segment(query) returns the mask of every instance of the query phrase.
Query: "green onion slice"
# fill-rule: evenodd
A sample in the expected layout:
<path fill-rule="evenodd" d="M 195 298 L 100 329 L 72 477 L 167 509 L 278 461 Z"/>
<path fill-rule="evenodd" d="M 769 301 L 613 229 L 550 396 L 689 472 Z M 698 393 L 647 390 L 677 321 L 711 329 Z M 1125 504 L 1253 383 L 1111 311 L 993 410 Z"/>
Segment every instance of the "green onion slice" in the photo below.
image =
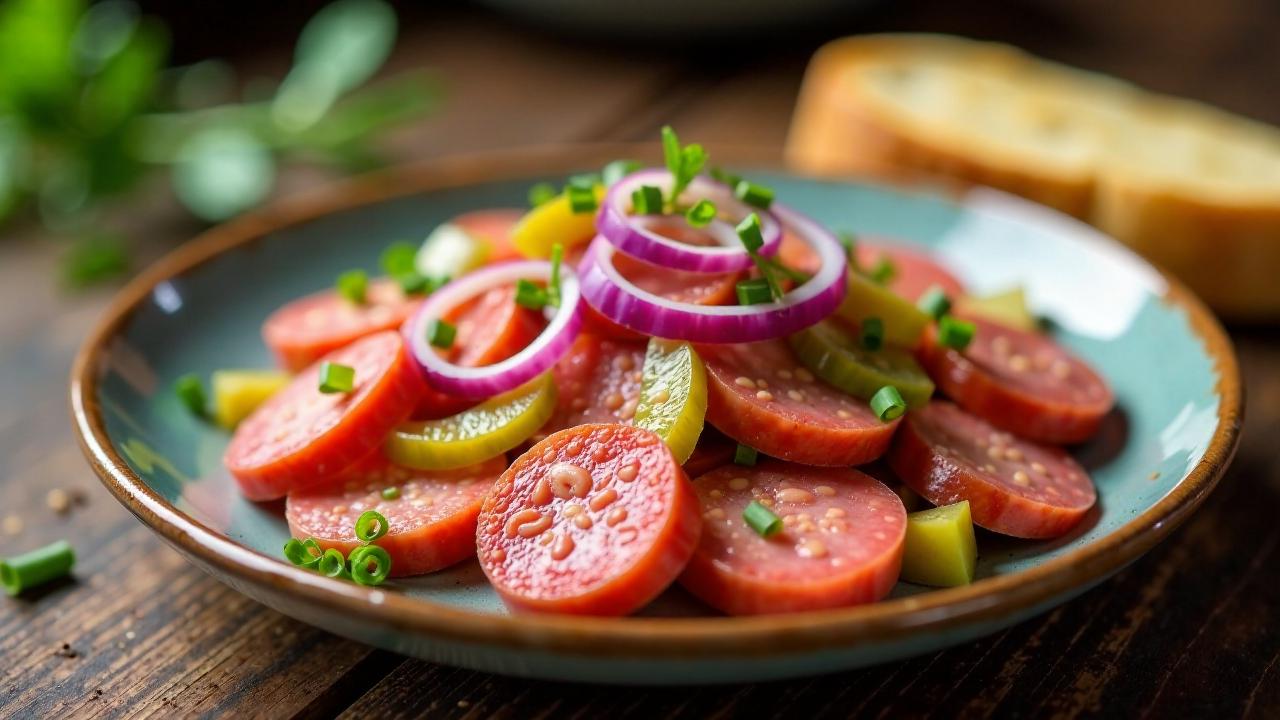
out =
<path fill-rule="evenodd" d="M 388 522 L 383 515 L 374 510 L 368 510 L 361 514 L 355 524 L 354 530 L 357 538 L 363 542 L 373 542 L 384 536 L 389 529 Z"/>
<path fill-rule="evenodd" d="M 761 536 L 766 538 L 776 534 L 783 529 L 783 521 L 768 508 L 754 500 L 744 508 L 743 519 L 753 530 Z"/>
<path fill-rule="evenodd" d="M 891 260 L 886 257 L 881 257 L 876 264 L 867 274 L 872 281 L 880 285 L 887 285 L 896 275 L 897 271 L 896 267 Z"/>
<path fill-rule="evenodd" d="M 572 213 L 577 214 L 583 214 L 593 212 L 598 208 L 598 204 L 593 186 L 588 184 L 585 185 L 578 181 L 571 180 L 570 184 L 566 186 L 565 191 Z"/>
<path fill-rule="evenodd" d="M 75 554 L 71 545 L 65 540 L 60 540 L 24 554 L 5 559 L 0 559 L 0 583 L 8 595 L 16 596 L 27 590 L 69 575 L 75 561 Z"/>
<path fill-rule="evenodd" d="M 457 329 L 454 325 L 442 319 L 437 318 L 431 321 L 428 327 L 428 341 L 432 346 L 443 349 L 448 349 L 452 347 L 455 341 Z"/>
<path fill-rule="evenodd" d="M 549 303 L 549 297 L 547 291 L 543 288 L 526 279 L 519 279 L 516 284 L 516 292 L 515 303 L 532 310 L 541 310 Z"/>
<path fill-rule="evenodd" d="M 294 565 L 309 569 L 316 569 L 325 553 L 314 538 L 309 537 L 302 541 L 292 537 L 284 546 L 283 551 L 286 558 Z"/>
<path fill-rule="evenodd" d="M 564 252 L 564 246 L 560 243 L 555 243 L 552 248 L 550 260 L 551 264 L 551 269 L 550 278 L 547 290 L 548 303 L 555 307 L 560 307 L 561 289 L 560 291 L 561 282 L 560 275 Z"/>
<path fill-rule="evenodd" d="M 343 297 L 354 304 L 365 304 L 367 297 L 368 277 L 365 271 L 357 269 L 345 272 L 338 276 L 335 284 L 337 292 Z"/>
<path fill-rule="evenodd" d="M 977 328 L 974 323 L 966 321 L 950 316 L 943 316 L 938 323 L 938 340 L 944 346 L 958 350 L 963 350 L 972 342 Z"/>
<path fill-rule="evenodd" d="M 749 305 L 769 303 L 773 298 L 767 281 L 761 278 L 739 281 L 735 287 L 739 305 Z"/>
<path fill-rule="evenodd" d="M 528 202 L 531 208 L 535 208 L 548 202 L 555 198 L 558 194 L 554 186 L 546 182 L 540 182 L 529 188 L 528 195 Z"/>
<path fill-rule="evenodd" d="M 739 443 L 736 448 L 733 462 L 738 465 L 743 466 L 755 466 L 758 461 L 758 450 L 750 446 Z"/>
<path fill-rule="evenodd" d="M 393 277 L 415 272 L 415 258 L 418 250 L 413 244 L 405 242 L 397 242 L 387 247 L 380 256 L 380 265 L 386 274 Z"/>
<path fill-rule="evenodd" d="M 319 391 L 326 394 L 345 393 L 351 392 L 354 388 L 355 372 L 353 367 L 326 361 L 321 364 L 319 372 Z"/>
<path fill-rule="evenodd" d="M 173 388 L 176 395 L 189 412 L 199 417 L 205 417 L 207 413 L 207 398 L 201 378 L 196 373 L 188 373 L 178 378 L 175 382 Z"/>
<path fill-rule="evenodd" d="M 645 185 L 638 188 L 632 192 L 632 210 L 637 215 L 661 215 L 664 209 L 661 190 L 655 186 Z"/>
<path fill-rule="evenodd" d="M 359 585 L 374 586 L 382 584 L 388 576 L 391 568 L 391 559 L 389 554 L 384 548 L 374 545 L 360 546 L 352 551 L 350 558 L 350 570 L 352 578 Z"/>
<path fill-rule="evenodd" d="M 685 216 L 689 225 L 696 228 L 706 227 L 717 216 L 717 209 L 715 204 L 709 200 L 703 199 L 687 210 Z"/>
<path fill-rule="evenodd" d="M 736 227 L 736 233 L 749 253 L 756 253 L 764 244 L 759 216 L 753 212 L 741 221 Z"/>
<path fill-rule="evenodd" d="M 316 571 L 325 576 L 333 578 L 344 577 L 348 575 L 346 564 L 346 559 L 341 551 L 331 548 L 325 551 L 316 567 Z"/>
<path fill-rule="evenodd" d="M 868 317 L 862 321 L 860 331 L 860 342 L 863 348 L 867 350 L 874 351 L 880 349 L 883 344 L 884 332 L 884 325 L 882 320 L 877 317 Z"/>
<path fill-rule="evenodd" d="M 774 198 L 773 190 L 765 186 L 756 184 L 745 180 L 739 180 L 734 187 L 734 195 L 745 203 L 765 210 L 769 209 Z"/>
<path fill-rule="evenodd" d="M 870 400 L 870 407 L 880 420 L 887 422 L 898 418 L 906 411 L 906 404 L 898 390 L 892 386 L 887 385 L 880 389 Z"/>
<path fill-rule="evenodd" d="M 936 320 L 940 318 L 950 311 L 952 302 L 941 287 L 933 285 L 920 297 L 916 306 L 923 312 Z"/>
<path fill-rule="evenodd" d="M 393 501 L 399 499 L 401 494 L 401 489 L 397 486 L 390 486 L 382 490 L 380 494 L 384 500 Z"/>

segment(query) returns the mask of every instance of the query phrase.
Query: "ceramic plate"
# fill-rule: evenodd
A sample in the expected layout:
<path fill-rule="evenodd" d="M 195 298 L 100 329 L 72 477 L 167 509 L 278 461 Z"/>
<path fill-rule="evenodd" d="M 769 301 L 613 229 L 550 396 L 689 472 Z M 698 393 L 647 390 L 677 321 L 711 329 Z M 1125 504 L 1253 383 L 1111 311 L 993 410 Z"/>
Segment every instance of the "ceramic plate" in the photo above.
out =
<path fill-rule="evenodd" d="M 124 289 L 86 344 L 73 372 L 71 394 L 75 422 L 89 461 L 115 496 L 156 532 L 212 575 L 279 611 L 344 636 L 433 661 L 515 675 L 597 682 L 673 683 L 742 681 L 829 672 L 928 652 L 1004 628 L 1083 592 L 1147 551 L 1197 508 L 1220 477 L 1236 446 L 1241 400 L 1236 361 L 1222 329 L 1193 296 L 1128 251 L 1074 220 L 1002 194 L 980 190 L 953 196 L 752 171 L 790 204 L 835 228 L 885 236 L 936 251 L 978 292 L 1024 285 L 1034 310 L 1050 319 L 1059 340 L 1090 361 L 1115 387 L 1119 405 L 1096 440 L 1076 452 L 1096 480 L 1100 502 L 1075 532 L 1049 543 L 980 537 L 979 579 L 969 587 L 937 591 L 900 583 L 889 600 L 866 606 L 785 616 L 733 618 L 712 615 L 675 588 L 636 617 L 610 619 L 508 615 L 473 561 L 433 575 L 372 589 L 321 577 L 286 564 L 279 551 L 287 535 L 281 504 L 252 504 L 239 498 L 220 460 L 228 435 L 187 414 L 169 388 L 176 376 L 226 367 L 267 367 L 272 362 L 258 332 L 269 311 L 299 295 L 327 287 L 340 271 L 357 266 L 375 269 L 380 251 L 392 241 L 421 238 L 436 224 L 466 210 L 523 204 L 529 184 L 600 166 L 613 157 L 647 155 L 636 148 L 596 147 L 523 152 L 446 161 L 370 177 L 221 226 L 177 250 Z"/>

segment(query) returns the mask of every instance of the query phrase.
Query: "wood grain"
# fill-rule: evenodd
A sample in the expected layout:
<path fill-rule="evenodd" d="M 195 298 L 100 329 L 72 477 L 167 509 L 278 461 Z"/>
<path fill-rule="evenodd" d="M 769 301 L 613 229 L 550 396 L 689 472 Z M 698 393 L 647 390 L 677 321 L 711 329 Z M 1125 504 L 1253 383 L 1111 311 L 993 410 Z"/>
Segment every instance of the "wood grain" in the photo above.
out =
<path fill-rule="evenodd" d="M 625 689 L 514 680 L 409 660 L 325 634 L 253 603 L 190 566 L 119 507 L 91 477 L 71 438 L 64 405 L 66 375 L 76 346 L 107 297 L 108 290 L 68 296 L 53 285 L 58 248 L 29 227 L 0 242 L 0 380 L 0 515 L 19 514 L 27 521 L 21 537 L 0 535 L 0 555 L 66 536 L 81 552 L 75 579 L 19 600 L 0 600 L 0 717 L 327 717 L 538 718 L 688 718 L 781 715 L 792 717 L 1080 717 L 1278 717 L 1280 710 L 1280 527 L 1280 462 L 1274 443 L 1280 432 L 1280 330 L 1235 329 L 1249 396 L 1248 417 L 1238 460 L 1206 505 L 1166 543 L 1112 580 L 1056 610 L 988 638 L 931 655 L 855 672 L 784 683 L 673 689 Z M 1013 10 L 976 8 L 960 13 L 938 0 L 885 6 L 850 25 L 833 24 L 791 44 L 784 38 L 735 50 L 607 47 L 529 30 L 470 11 L 428 12 L 407 36 L 392 65 L 436 67 L 450 92 L 444 112 L 391 138 L 391 152 L 405 160 L 479 148 L 565 140 L 633 140 L 653 137 L 661 123 L 672 122 L 683 135 L 736 144 L 780 145 L 805 59 L 818 38 L 856 29 L 942 29 L 1022 42 L 1036 51 L 1280 122 L 1280 103 L 1271 86 L 1280 69 L 1269 45 L 1280 30 L 1280 10 L 1264 1 L 1205 4 L 1180 0 L 1167 17 L 1107 3 L 1023 3 Z M 191 232 L 161 191 L 144 213 L 130 213 L 131 231 L 146 240 L 145 258 Z M 45 494 L 53 487 L 83 490 L 88 503 L 61 517 L 45 507 Z M 286 57 L 285 47 L 244 60 L 250 70 L 279 71 Z M 282 192 L 290 193 L 318 179 L 312 171 L 290 173 Z"/>

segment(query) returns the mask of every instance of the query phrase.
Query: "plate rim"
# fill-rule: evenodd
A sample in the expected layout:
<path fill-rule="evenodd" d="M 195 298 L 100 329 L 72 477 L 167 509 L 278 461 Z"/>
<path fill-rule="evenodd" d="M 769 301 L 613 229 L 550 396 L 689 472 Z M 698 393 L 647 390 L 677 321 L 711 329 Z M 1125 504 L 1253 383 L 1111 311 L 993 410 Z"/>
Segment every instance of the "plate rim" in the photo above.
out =
<path fill-rule="evenodd" d="M 80 348 L 71 371 L 69 397 L 75 435 L 87 460 L 106 488 L 145 525 L 224 581 L 229 576 L 332 613 L 354 614 L 388 627 L 439 639 L 516 650 L 541 650 L 596 657 L 663 658 L 767 656 L 905 641 L 920 632 L 943 632 L 1031 612 L 1077 589 L 1095 584 L 1141 556 L 1190 516 L 1219 482 L 1238 445 L 1244 402 L 1238 364 L 1231 342 L 1216 318 L 1181 282 L 1115 240 L 1108 240 L 1160 276 L 1166 284 L 1161 300 L 1185 310 L 1192 331 L 1203 345 L 1219 377 L 1217 424 L 1205 453 L 1188 476 L 1144 512 L 1092 543 L 1030 569 L 982 579 L 972 584 L 858 606 L 784 615 L 682 618 L 501 615 L 477 612 L 318 576 L 241 545 L 174 507 L 137 476 L 110 444 L 97 395 L 103 355 L 156 286 L 266 235 L 330 214 L 420 193 L 462 188 L 477 183 L 564 174 L 616 157 L 654 158 L 653 146 L 625 143 L 543 145 L 469 153 L 403 165 L 335 183 L 275 203 L 208 230 L 170 251 L 119 290 Z M 778 168 L 778 152 L 752 147 L 717 148 L 717 154 L 737 163 L 761 162 Z M 785 170 L 795 177 L 831 181 Z"/>

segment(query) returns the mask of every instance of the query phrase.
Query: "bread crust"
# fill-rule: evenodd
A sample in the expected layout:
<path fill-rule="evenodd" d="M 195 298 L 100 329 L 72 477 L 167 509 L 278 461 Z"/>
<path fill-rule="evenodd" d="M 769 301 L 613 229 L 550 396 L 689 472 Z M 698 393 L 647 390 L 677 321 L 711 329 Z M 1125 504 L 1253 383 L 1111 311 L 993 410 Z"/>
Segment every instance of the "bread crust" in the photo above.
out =
<path fill-rule="evenodd" d="M 1178 275 L 1220 313 L 1233 318 L 1255 320 L 1280 319 L 1280 183 L 1269 191 L 1234 192 L 1210 185 L 1194 175 L 1160 170 L 1138 173 L 1107 160 L 1108 123 L 1114 118 L 1135 125 L 1125 130 L 1142 134 L 1151 108 L 1218 137 L 1268 146 L 1273 132 L 1280 150 L 1280 131 L 1193 103 L 1150 94 L 1112 80 L 1048 63 L 1006 46 L 933 35 L 876 35 L 836 40 L 817 51 L 806 73 L 787 142 L 786 159 L 791 166 L 807 173 L 889 179 L 938 176 L 967 185 L 984 185 L 1011 192 L 1086 220 Z M 1043 98 L 1072 102 L 1081 97 L 1086 129 L 1092 130 L 1089 102 L 1097 106 L 1098 154 L 1082 163 L 1065 163 L 1046 149 L 1041 158 L 1035 152 L 972 141 L 962 130 L 932 116 L 922 123 L 872 89 L 864 78 L 868 67 L 912 69 L 939 60 L 980 78 L 991 76 L 1028 95 L 1028 106 Z M 999 112 L 1013 112 L 1019 98 L 1014 98 Z"/>

